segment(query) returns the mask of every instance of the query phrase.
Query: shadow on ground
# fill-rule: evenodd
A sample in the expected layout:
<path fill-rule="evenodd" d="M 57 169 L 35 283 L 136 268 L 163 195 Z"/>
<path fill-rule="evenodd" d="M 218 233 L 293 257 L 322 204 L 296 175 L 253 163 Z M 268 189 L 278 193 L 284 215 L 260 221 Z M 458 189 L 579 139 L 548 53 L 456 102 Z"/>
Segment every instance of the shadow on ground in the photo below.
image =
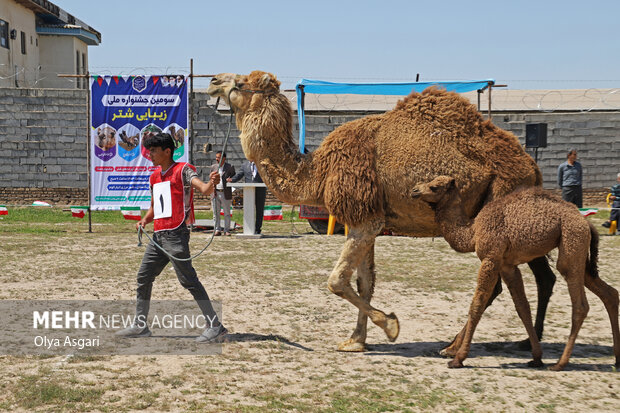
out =
<path fill-rule="evenodd" d="M 439 351 L 451 343 L 443 342 L 421 342 L 390 344 L 382 344 L 368 345 L 366 356 L 386 355 L 415 358 L 420 357 L 442 358 L 448 361 L 449 359 L 439 355 Z M 479 357 L 506 357 L 524 359 L 524 363 L 504 363 L 496 367 L 479 367 L 482 368 L 529 368 L 526 363 L 531 360 L 531 351 L 520 349 L 518 342 L 481 342 L 483 343 L 472 343 L 467 361 Z M 575 344 L 570 360 L 583 359 L 595 357 L 610 357 L 610 364 L 570 364 L 566 366 L 565 371 L 612 371 L 613 350 L 612 346 L 587 344 Z M 555 363 L 560 358 L 566 343 L 543 343 L 542 346 L 544 359 L 547 367 Z"/>

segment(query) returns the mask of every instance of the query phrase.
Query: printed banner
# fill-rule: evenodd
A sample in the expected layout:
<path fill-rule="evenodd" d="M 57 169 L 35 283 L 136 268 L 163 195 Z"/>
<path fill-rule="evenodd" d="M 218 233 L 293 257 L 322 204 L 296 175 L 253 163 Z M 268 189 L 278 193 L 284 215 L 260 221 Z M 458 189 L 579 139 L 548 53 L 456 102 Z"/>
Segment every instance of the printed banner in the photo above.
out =
<path fill-rule="evenodd" d="M 154 169 L 149 157 L 149 151 L 143 147 L 143 140 L 148 136 L 161 132 L 170 133 L 175 140 L 176 148 L 173 155 L 175 161 L 188 162 L 188 93 L 186 76 L 161 76 L 91 76 L 91 206 L 92 210 L 103 209 L 118 209 L 122 206 L 138 206 L 146 210 L 150 205 L 149 177 Z"/>

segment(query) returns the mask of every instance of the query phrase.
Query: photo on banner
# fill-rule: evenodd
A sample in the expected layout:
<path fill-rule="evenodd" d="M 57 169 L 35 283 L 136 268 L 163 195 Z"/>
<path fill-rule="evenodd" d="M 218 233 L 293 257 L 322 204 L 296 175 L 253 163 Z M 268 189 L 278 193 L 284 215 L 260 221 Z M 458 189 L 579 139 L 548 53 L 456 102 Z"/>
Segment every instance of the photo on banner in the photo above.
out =
<path fill-rule="evenodd" d="M 150 160 L 149 152 L 143 145 L 144 140 L 149 136 L 162 132 L 169 133 L 175 140 L 174 161 L 188 162 L 188 95 L 187 78 L 181 75 L 141 76 L 95 76 L 90 77 L 91 101 L 91 123 L 90 128 L 91 150 L 91 206 L 92 210 L 118 209 L 122 206 L 138 206 L 143 209 L 148 209 L 150 205 L 149 177 L 154 169 Z"/>

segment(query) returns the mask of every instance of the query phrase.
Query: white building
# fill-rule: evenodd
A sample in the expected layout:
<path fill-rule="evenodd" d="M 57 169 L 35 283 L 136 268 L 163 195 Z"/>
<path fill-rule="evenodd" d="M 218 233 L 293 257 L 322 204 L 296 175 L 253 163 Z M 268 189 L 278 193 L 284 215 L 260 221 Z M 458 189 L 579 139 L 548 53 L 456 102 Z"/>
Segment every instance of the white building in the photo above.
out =
<path fill-rule="evenodd" d="M 49 1 L 43 0 L 0 0 L 0 87 L 57 88 L 85 88 L 85 80 L 58 78 L 57 74 L 85 74 L 88 67 L 88 46 L 95 46 L 101 43 L 101 34 L 94 29 Z"/>

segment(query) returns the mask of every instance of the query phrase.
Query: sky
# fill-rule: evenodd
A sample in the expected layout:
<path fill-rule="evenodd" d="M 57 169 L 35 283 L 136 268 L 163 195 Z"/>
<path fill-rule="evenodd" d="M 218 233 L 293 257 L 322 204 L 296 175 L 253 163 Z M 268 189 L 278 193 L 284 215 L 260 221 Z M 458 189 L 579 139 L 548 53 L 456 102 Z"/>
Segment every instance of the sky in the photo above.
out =
<path fill-rule="evenodd" d="M 195 74 L 211 74 L 224 72 L 245 73 L 258 69 L 274 73 L 282 82 L 284 88 L 293 88 L 298 79 L 304 78 L 346 82 L 385 82 L 414 81 L 418 73 L 421 81 L 495 79 L 497 84 L 507 84 L 509 89 L 559 89 L 620 88 L 620 1 L 528 0 L 515 1 L 365 0 L 315 0 L 302 2 L 293 0 L 171 1 L 108 0 L 100 2 L 81 0 L 51 0 L 57 5 L 102 33 L 102 44 L 89 47 L 89 68 L 91 73 L 105 75 L 189 73 L 190 61 L 193 57 Z M 206 87 L 209 79 L 196 79 L 196 88 Z"/>

